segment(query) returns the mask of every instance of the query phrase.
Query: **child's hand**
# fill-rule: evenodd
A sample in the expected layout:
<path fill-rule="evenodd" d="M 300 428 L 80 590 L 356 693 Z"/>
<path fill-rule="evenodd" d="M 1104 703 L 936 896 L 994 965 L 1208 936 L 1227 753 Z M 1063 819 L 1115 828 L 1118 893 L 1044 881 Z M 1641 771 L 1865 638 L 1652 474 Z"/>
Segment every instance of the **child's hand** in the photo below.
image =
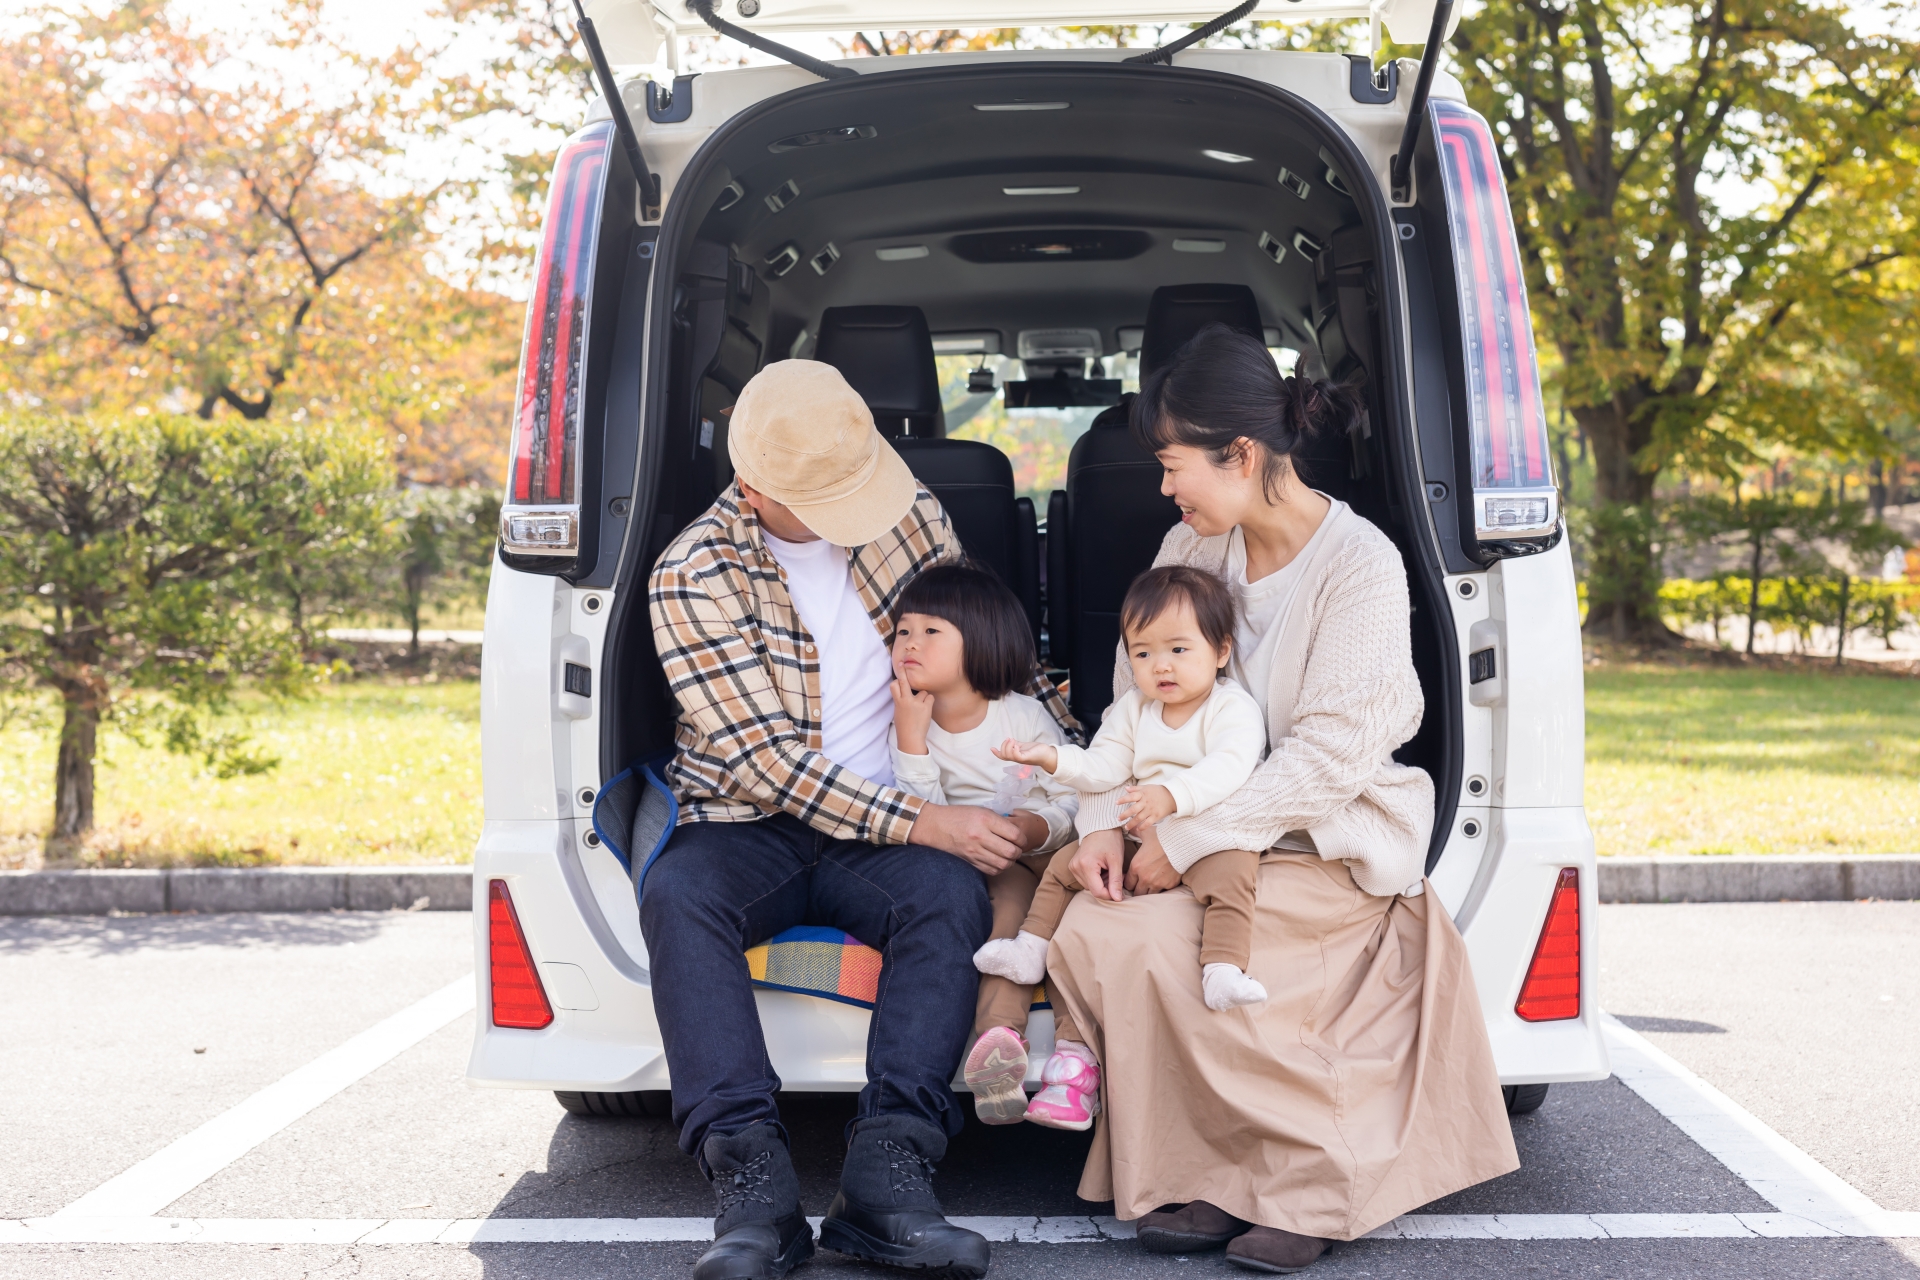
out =
<path fill-rule="evenodd" d="M 1170 790 L 1162 785 L 1155 784 L 1144 787 L 1128 787 L 1118 808 L 1126 821 L 1126 829 L 1135 836 L 1175 813 L 1177 804 Z"/>
<path fill-rule="evenodd" d="M 928 755 L 927 738 L 928 729 L 932 722 L 934 698 L 931 692 L 914 692 L 902 677 L 896 675 L 891 684 L 896 742 L 899 750 L 908 755 Z"/>
<path fill-rule="evenodd" d="M 997 757 L 1012 762 L 1034 765 L 1051 774 L 1057 767 L 1057 751 L 1052 745 L 1019 741 L 1010 737 L 992 751 Z"/>

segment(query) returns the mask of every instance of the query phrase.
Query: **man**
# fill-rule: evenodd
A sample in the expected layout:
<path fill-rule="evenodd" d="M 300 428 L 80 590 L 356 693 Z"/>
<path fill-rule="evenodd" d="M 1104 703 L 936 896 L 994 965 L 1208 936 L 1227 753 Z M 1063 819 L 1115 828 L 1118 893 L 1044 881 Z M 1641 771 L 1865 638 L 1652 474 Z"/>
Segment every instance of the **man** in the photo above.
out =
<path fill-rule="evenodd" d="M 767 1056 L 743 951 L 796 924 L 835 926 L 883 953 L 863 1090 L 850 1128 L 840 1188 L 820 1231 L 823 1246 L 879 1262 L 983 1276 L 990 1252 L 982 1236 L 946 1222 L 931 1187 L 933 1166 L 964 1119 L 948 1084 L 969 1030 L 978 976 L 969 959 L 990 931 L 984 880 L 1021 852 L 1016 824 L 983 808 L 931 805 L 891 786 L 889 618 L 900 589 L 920 570 L 960 555 L 946 515 L 876 430 L 868 407 L 829 364 L 787 360 L 766 367 L 741 391 L 727 434 L 737 482 L 661 556 L 649 586 L 656 645 L 680 710 L 670 782 L 681 805 L 680 824 L 646 879 L 640 909 L 682 1148 L 697 1157 L 718 1198 L 714 1245 L 694 1267 L 695 1280 L 767 1280 L 784 1274 L 814 1249 L 774 1098 L 780 1085 Z M 1037 676 L 1056 714 L 1072 724 L 1055 691 Z"/>

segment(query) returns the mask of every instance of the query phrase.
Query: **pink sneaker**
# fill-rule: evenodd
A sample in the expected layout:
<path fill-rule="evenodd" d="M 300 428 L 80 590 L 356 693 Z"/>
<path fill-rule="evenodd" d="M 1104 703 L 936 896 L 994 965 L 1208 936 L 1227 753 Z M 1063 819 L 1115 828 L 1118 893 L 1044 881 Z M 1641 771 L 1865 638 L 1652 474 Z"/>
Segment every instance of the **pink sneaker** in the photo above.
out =
<path fill-rule="evenodd" d="M 964 1066 L 963 1079 L 974 1095 L 977 1116 L 984 1124 L 1018 1124 L 1024 1117 L 1027 1101 L 1023 1085 L 1029 1062 L 1027 1042 L 1009 1027 L 993 1027 L 982 1034 L 969 1053 Z"/>
<path fill-rule="evenodd" d="M 1043 1087 L 1032 1099 L 1025 1112 L 1025 1120 L 1050 1128 L 1083 1131 L 1090 1127 L 1100 1108 L 1101 1070 L 1086 1047 L 1072 1042 L 1059 1042 L 1042 1070 Z"/>

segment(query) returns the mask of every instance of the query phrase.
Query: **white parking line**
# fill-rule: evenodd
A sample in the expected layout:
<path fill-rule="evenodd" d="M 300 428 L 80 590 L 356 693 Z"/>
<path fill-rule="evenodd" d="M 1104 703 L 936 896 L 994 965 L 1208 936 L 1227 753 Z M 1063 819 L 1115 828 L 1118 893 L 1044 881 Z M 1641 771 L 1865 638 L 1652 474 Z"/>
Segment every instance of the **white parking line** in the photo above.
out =
<path fill-rule="evenodd" d="M 1783 1214 L 1814 1222 L 1840 1235 L 1882 1235 L 1888 1212 L 1694 1073 L 1610 1015 L 1601 1014 L 1615 1076 Z"/>
<path fill-rule="evenodd" d="M 262 1142 L 474 1007 L 474 980 L 471 973 L 392 1016 L 263 1089 L 58 1211 L 54 1219 L 103 1218 L 138 1218 L 156 1214 Z"/>
<path fill-rule="evenodd" d="M 704 1218 L 570 1219 L 176 1219 L 145 1217 L 79 1219 L 54 1217 L 0 1222 L 0 1244 L 216 1244 L 287 1245 L 308 1244 L 415 1245 L 704 1242 L 712 1239 L 712 1221 Z M 1493 1241 L 1838 1237 L 1842 1234 L 1789 1214 L 1514 1214 L 1510 1215 L 1407 1215 L 1368 1234 L 1370 1240 Z M 1002 1244 L 1087 1244 L 1132 1239 L 1134 1224 L 1107 1217 L 956 1217 L 951 1220 Z M 1920 1239 L 1920 1213 L 1885 1213 L 1875 1236 Z"/>
<path fill-rule="evenodd" d="M 474 1007 L 474 986 L 469 974 L 274 1083 L 46 1219 L 0 1220 L 0 1244 L 287 1244 L 448 1245 L 537 1243 L 698 1242 L 713 1238 L 707 1218 L 197 1219 L 153 1216 L 260 1143 Z M 1369 1240 L 1510 1240 L 1859 1237 L 1920 1238 L 1920 1213 L 1886 1211 L 1631 1029 L 1602 1013 L 1616 1076 L 1777 1209 L 1776 1213 L 1406 1215 L 1371 1232 Z M 1001 1243 L 1093 1243 L 1134 1238 L 1133 1224 L 1108 1217 L 957 1217 L 952 1220 Z"/>

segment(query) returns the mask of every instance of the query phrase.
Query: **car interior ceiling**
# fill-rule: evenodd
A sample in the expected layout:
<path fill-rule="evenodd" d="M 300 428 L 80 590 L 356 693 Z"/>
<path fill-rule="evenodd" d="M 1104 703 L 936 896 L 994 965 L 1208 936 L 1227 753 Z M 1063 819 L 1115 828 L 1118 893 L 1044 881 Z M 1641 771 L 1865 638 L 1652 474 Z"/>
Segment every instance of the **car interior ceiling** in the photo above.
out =
<path fill-rule="evenodd" d="M 1010 461 L 990 444 L 946 440 L 934 350 L 1022 355 L 1026 380 L 1102 378 L 1088 357 L 1139 351 L 1143 373 L 1210 320 L 1261 332 L 1269 346 L 1297 350 L 1299 370 L 1362 385 L 1379 422 L 1384 405 L 1369 371 L 1375 323 L 1335 286 L 1341 248 L 1369 235 L 1312 117 L 1235 89 L 1225 76 L 1202 82 L 1079 66 L 1070 77 L 1004 71 L 928 85 L 912 74 L 877 75 L 812 107 L 807 94 L 724 127 L 683 175 L 673 200 L 693 202 L 680 246 L 661 245 L 662 267 L 676 271 L 665 429 L 650 545 L 630 561 L 640 574 L 729 481 L 725 418 L 745 381 L 767 362 L 793 357 L 822 359 L 842 369 L 919 478 L 945 503 L 968 552 L 1001 574 L 1051 641 L 1047 665 L 1072 676 L 1073 709 L 1091 725 L 1106 704 L 1120 597 L 1178 515 L 1159 491 L 1160 470 L 1126 430 L 1124 405 L 1105 411 L 1074 447 L 1065 484 L 1043 511 L 1016 495 Z M 1386 431 L 1314 442 L 1301 468 L 1310 484 L 1352 504 L 1408 550 L 1403 514 L 1382 480 Z M 643 691 L 628 682 L 607 762 L 620 768 L 671 743 L 671 704 L 659 681 Z M 1416 656 L 1431 709 L 1443 705 L 1419 628 L 1446 624 L 1435 608 L 1415 611 Z M 1429 724 L 1398 758 L 1424 764 L 1452 740 Z M 643 615 L 623 630 L 622 667 L 652 643 Z M 1095 402 L 1113 390 L 1089 383 L 1072 391 Z"/>

